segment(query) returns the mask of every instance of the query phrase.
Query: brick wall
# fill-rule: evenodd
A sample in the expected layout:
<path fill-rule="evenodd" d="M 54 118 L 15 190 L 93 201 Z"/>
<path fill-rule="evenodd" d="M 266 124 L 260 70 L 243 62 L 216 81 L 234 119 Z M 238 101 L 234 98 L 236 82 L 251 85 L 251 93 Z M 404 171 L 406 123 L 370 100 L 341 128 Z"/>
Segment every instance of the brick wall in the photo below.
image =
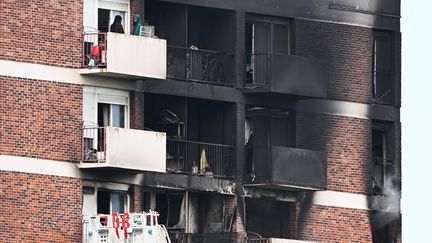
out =
<path fill-rule="evenodd" d="M 371 152 L 371 121 L 366 119 L 318 114 L 297 113 L 297 144 L 298 148 L 326 151 L 328 163 L 327 171 L 328 183 L 328 190 L 340 191 L 354 193 L 368 193 L 370 182 L 370 176 L 368 172 L 370 170 Z"/>
<path fill-rule="evenodd" d="M 328 96 L 330 99 L 343 100 L 364 103 L 371 103 L 372 93 L 373 35 L 372 29 L 368 28 L 338 24 L 301 20 L 295 20 L 295 51 L 296 55 L 316 57 L 324 61 L 329 80 L 328 91 Z"/>
<path fill-rule="evenodd" d="M 131 16 L 130 20 L 131 22 L 130 24 L 131 28 L 131 32 L 133 29 L 133 17 L 137 14 L 139 14 L 141 18 L 141 24 L 144 24 L 144 0 L 130 0 L 130 4 Z"/>
<path fill-rule="evenodd" d="M 0 29 L 0 59 L 65 67 L 72 67 L 76 68 L 80 66 L 81 58 L 81 37 L 83 21 L 83 0 L 68 1 L 64 0 L 49 0 L 43 1 L 35 0 L 19 1 L 5 0 L 0 2 L 0 21 L 3 25 Z"/>
<path fill-rule="evenodd" d="M 225 214 L 224 218 L 226 218 L 226 215 L 234 215 L 233 223 L 232 227 L 233 237 L 234 238 L 236 239 L 235 242 L 243 242 L 243 240 L 246 234 L 246 226 L 244 222 L 245 215 L 244 214 L 244 198 L 239 196 L 225 196 L 224 199 L 224 214 Z M 226 226 L 229 222 L 224 222 Z"/>
<path fill-rule="evenodd" d="M 318 206 L 317 204 L 307 209 L 300 212 L 300 219 L 298 231 L 299 239 L 302 240 L 316 241 L 324 243 L 340 242 L 359 243 L 368 243 L 372 242 L 372 237 L 370 227 L 368 211 L 362 210 L 343 208 Z"/>
<path fill-rule="evenodd" d="M 130 128 L 133 129 L 144 129 L 144 92 L 132 91 L 130 93 Z"/>
<path fill-rule="evenodd" d="M 79 179 L 64 177 L 0 171 L 0 212 L 0 222 L 1 242 L 39 243 L 52 242 L 81 242 L 82 200 L 82 185 Z"/>
<path fill-rule="evenodd" d="M 131 199 L 130 206 L 130 212 L 141 212 L 144 210 L 143 199 L 143 194 L 142 187 L 140 186 L 135 185 L 131 185 L 130 194 Z"/>
<path fill-rule="evenodd" d="M 0 116 L 0 154 L 30 157 L 66 161 L 76 161 L 80 160 L 81 140 L 82 110 L 82 86 L 78 85 L 36 80 L 5 77 L 0 75 L 0 112 L 3 116 Z"/>

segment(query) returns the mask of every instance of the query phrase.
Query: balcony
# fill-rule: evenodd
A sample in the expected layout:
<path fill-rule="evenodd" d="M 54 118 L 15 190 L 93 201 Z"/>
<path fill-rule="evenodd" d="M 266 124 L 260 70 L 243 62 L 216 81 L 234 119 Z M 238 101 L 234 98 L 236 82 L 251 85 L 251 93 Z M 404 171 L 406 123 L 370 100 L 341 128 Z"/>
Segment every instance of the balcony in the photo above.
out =
<path fill-rule="evenodd" d="M 98 32 L 86 32 L 83 34 L 82 57 L 82 67 L 81 74 L 86 75 L 93 75 L 116 78 L 132 79 L 141 78 L 145 78 L 166 79 L 166 40 L 162 39 L 128 35 L 109 32 L 108 33 Z"/>
<path fill-rule="evenodd" d="M 247 56 L 247 62 L 245 76 L 245 84 L 244 93 L 259 93 L 263 94 L 268 93 L 286 94 L 311 97 L 323 98 L 327 98 L 327 81 L 325 69 L 323 63 L 319 60 L 315 58 L 297 56 L 293 55 L 274 54 L 264 53 L 255 53 Z"/>
<path fill-rule="evenodd" d="M 169 78 L 187 81 L 190 81 L 215 85 L 226 86 L 233 86 L 235 81 L 234 76 L 234 55 L 227 52 L 219 52 L 207 50 L 168 46 L 168 52 L 167 75 Z"/>
<path fill-rule="evenodd" d="M 235 239 L 234 235 L 230 235 L 229 233 L 207 233 L 203 234 L 195 233 L 186 233 L 179 231 L 169 231 L 169 235 L 171 242 L 172 243 L 200 243 L 204 242 L 211 243 L 231 243 L 236 242 Z"/>
<path fill-rule="evenodd" d="M 167 170 L 172 172 L 201 175 L 224 177 L 233 177 L 233 159 L 234 147 L 227 145 L 207 143 L 190 141 L 175 139 L 167 139 Z"/>
<path fill-rule="evenodd" d="M 116 168 L 145 171 L 162 172 L 166 172 L 166 137 L 165 133 L 110 127 L 86 127 L 82 129 L 82 160 L 78 167 L 83 168 Z"/>
<path fill-rule="evenodd" d="M 273 145 L 265 148 L 253 148 L 252 159 L 254 165 L 254 169 L 248 182 L 244 183 L 250 186 L 255 186 L 265 188 L 287 190 L 325 190 L 327 186 L 327 163 L 326 156 L 324 152 L 285 147 L 275 146 Z"/>

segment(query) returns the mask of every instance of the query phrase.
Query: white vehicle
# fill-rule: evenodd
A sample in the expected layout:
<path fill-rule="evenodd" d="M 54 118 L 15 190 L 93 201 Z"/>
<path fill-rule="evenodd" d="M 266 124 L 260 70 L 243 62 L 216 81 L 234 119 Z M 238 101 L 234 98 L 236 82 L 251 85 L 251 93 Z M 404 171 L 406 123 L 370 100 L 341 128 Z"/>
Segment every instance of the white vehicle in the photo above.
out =
<path fill-rule="evenodd" d="M 84 215 L 83 224 L 83 243 L 162 243 L 171 243 L 165 226 L 158 224 L 158 213 L 154 211 L 147 212 L 135 213 L 125 213 L 121 214 L 117 213 L 109 214 Z"/>

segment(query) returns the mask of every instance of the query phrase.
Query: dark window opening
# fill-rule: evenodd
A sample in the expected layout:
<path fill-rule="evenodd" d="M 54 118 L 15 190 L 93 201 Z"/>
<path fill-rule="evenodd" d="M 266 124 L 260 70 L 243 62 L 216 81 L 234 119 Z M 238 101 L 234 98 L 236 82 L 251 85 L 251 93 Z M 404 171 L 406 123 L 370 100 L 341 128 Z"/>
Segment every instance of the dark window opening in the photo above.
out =
<path fill-rule="evenodd" d="M 104 127 L 109 126 L 123 128 L 125 127 L 125 106 L 123 105 L 110 104 L 102 103 L 98 103 L 98 126 L 100 127 Z"/>
<path fill-rule="evenodd" d="M 246 83 L 256 86 L 265 86 L 270 78 L 271 60 L 273 55 L 290 55 L 290 28 L 289 21 L 285 20 L 277 20 L 262 18 L 264 19 L 257 18 L 257 20 L 251 20 L 246 23 L 245 28 L 245 42 L 246 62 L 245 73 Z"/>
<path fill-rule="evenodd" d="M 391 155 L 391 142 L 390 132 L 391 124 L 374 122 L 373 126 L 372 137 L 372 167 L 372 193 L 376 195 L 383 194 L 386 187 L 393 186 L 394 165 L 392 156 Z"/>
<path fill-rule="evenodd" d="M 373 83 L 372 87 L 373 97 L 374 102 L 378 103 L 391 104 L 393 103 L 394 95 L 394 70 L 393 66 L 392 53 L 393 39 L 391 33 L 383 32 L 377 32 L 374 37 L 373 50 Z"/>
<path fill-rule="evenodd" d="M 265 238 L 289 238 L 289 232 L 290 228 L 289 221 L 289 215 L 290 203 L 281 201 L 262 199 L 246 198 L 246 229 L 248 232 L 252 232 L 261 236 Z"/>
<path fill-rule="evenodd" d="M 255 176 L 265 176 L 266 171 L 269 171 L 271 146 L 290 147 L 295 147 L 295 117 L 294 112 L 255 107 L 247 110 L 247 117 L 245 127 L 245 145 L 247 174 Z"/>
<path fill-rule="evenodd" d="M 159 214 L 159 223 L 163 224 L 169 229 L 174 229 L 183 230 L 185 226 L 185 212 L 184 208 L 185 206 L 184 197 L 184 193 L 168 192 L 164 193 L 156 193 L 156 210 Z"/>
<path fill-rule="evenodd" d="M 124 213 L 125 211 L 125 206 L 127 202 L 127 194 L 123 192 L 116 192 L 104 190 L 97 190 L 97 213 L 104 214 L 110 214 L 114 212 Z"/>

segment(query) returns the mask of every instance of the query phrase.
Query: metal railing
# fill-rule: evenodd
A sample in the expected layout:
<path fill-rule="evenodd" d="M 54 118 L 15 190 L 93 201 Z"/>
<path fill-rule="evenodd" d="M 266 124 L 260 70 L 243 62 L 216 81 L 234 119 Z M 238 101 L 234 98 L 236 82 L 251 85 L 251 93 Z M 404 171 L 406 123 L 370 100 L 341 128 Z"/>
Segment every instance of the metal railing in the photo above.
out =
<path fill-rule="evenodd" d="M 81 148 L 82 154 L 81 158 L 82 162 L 96 163 L 101 162 L 105 162 L 106 156 L 106 129 L 103 127 L 83 127 L 82 130 L 82 144 Z"/>
<path fill-rule="evenodd" d="M 107 37 L 106 33 L 93 31 L 94 32 L 84 32 L 82 40 L 82 67 L 90 68 L 97 67 L 101 68 L 106 67 L 107 63 L 106 53 L 107 47 Z"/>
<path fill-rule="evenodd" d="M 246 58 L 245 77 L 247 86 L 267 86 L 270 80 L 271 55 L 268 53 L 253 53 L 251 54 L 247 54 Z"/>
<path fill-rule="evenodd" d="M 246 238 L 246 241 L 244 242 L 249 243 L 268 243 L 269 241 L 269 239 L 265 238 L 252 237 L 250 238 Z"/>
<path fill-rule="evenodd" d="M 232 236 L 226 234 L 220 233 L 203 234 L 195 233 L 173 232 L 170 231 L 169 234 L 171 242 L 172 243 L 201 243 L 205 242 L 212 243 L 231 243 L 235 242 L 235 238 Z"/>
<path fill-rule="evenodd" d="M 209 83 L 215 85 L 230 86 L 234 86 L 234 55 L 227 52 L 220 52 L 205 50 L 180 47 L 172 46 L 168 46 L 167 51 L 167 76 L 171 78 L 205 83 Z"/>
<path fill-rule="evenodd" d="M 233 146 L 218 144 L 207 143 L 173 139 L 167 139 L 167 169 L 170 171 L 197 174 L 215 175 L 225 177 L 231 177 L 233 174 L 232 168 L 234 148 Z M 203 160 L 206 160 L 205 168 L 201 168 L 203 164 Z"/>
<path fill-rule="evenodd" d="M 375 157 L 373 160 L 372 181 L 372 188 L 373 194 L 378 195 L 383 194 L 384 188 L 390 183 L 393 175 L 393 162 L 392 160 Z"/>

